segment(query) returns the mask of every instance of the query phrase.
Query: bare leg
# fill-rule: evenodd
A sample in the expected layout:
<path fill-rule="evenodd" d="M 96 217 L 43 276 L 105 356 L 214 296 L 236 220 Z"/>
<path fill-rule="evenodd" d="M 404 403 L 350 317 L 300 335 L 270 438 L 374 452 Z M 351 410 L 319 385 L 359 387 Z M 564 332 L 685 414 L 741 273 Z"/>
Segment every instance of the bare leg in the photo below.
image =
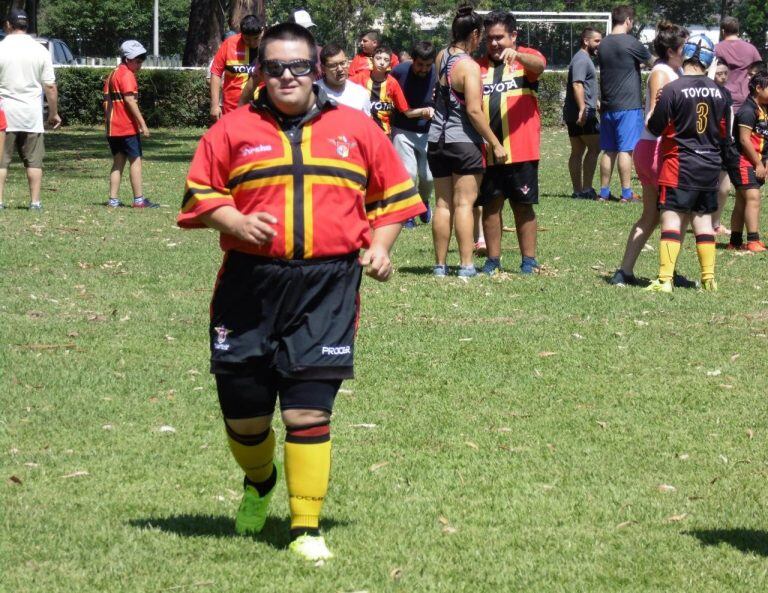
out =
<path fill-rule="evenodd" d="M 614 166 L 617 159 L 617 153 L 612 151 L 604 151 L 600 163 L 601 187 L 609 187 Z"/>
<path fill-rule="evenodd" d="M 130 171 L 129 169 L 130 180 L 134 198 L 143 197 L 142 186 L 142 161 L 141 157 L 135 157 L 130 160 Z"/>
<path fill-rule="evenodd" d="M 536 254 L 537 230 L 537 221 L 533 205 L 529 204 L 524 204 L 512 203 L 512 208 L 514 216 L 518 241 L 522 257 L 526 257 L 535 258 Z"/>
<path fill-rule="evenodd" d="M 622 189 L 631 187 L 631 177 L 633 164 L 632 157 L 632 151 L 628 152 L 619 152 L 617 157 L 620 181 Z"/>
<path fill-rule="evenodd" d="M 7 179 L 8 170 L 8 168 L 0 169 L 0 204 L 4 203 L 3 202 L 5 184 Z"/>
<path fill-rule="evenodd" d="M 40 204 L 40 199 L 42 176 L 43 173 L 41 168 L 30 168 L 32 167 L 26 169 L 26 173 L 30 192 L 30 204 Z"/>
<path fill-rule="evenodd" d="M 586 188 L 582 184 L 582 161 L 587 147 L 583 140 L 580 136 L 569 137 L 571 152 L 569 157 L 568 164 L 569 172 L 574 193 L 580 192 Z"/>
<path fill-rule="evenodd" d="M 761 198 L 760 189 L 749 189 L 744 192 L 745 202 L 744 216 L 747 233 L 759 233 L 759 221 Z"/>
<path fill-rule="evenodd" d="M 482 175 L 454 175 L 454 192 L 453 196 L 454 206 L 454 226 L 459 249 L 461 266 L 468 266 L 473 265 L 474 243 L 474 222 L 473 207 L 476 200 Z"/>
<path fill-rule="evenodd" d="M 487 249 L 487 256 L 490 258 L 500 258 L 501 254 L 501 243 L 502 229 L 501 212 L 503 208 L 504 198 L 495 198 L 483 206 L 482 213 L 482 221 Z"/>
<path fill-rule="evenodd" d="M 599 135 L 590 135 L 582 138 L 586 145 L 587 151 L 582 164 L 582 172 L 583 176 L 582 185 L 582 190 L 584 191 L 592 188 L 598 158 L 600 153 L 599 140 Z"/>
<path fill-rule="evenodd" d="M 126 161 L 126 155 L 123 153 L 118 153 L 113 156 L 113 163 L 109 179 L 109 197 L 115 199 L 119 198 L 119 191 L 122 175 Z"/>
<path fill-rule="evenodd" d="M 718 210 L 712 214 L 712 223 L 714 228 L 717 232 L 717 234 L 729 234 L 729 231 L 722 224 L 721 219 L 723 210 L 728 198 L 731 185 L 728 175 L 725 171 L 721 171 L 720 176 L 718 192 Z"/>
<path fill-rule="evenodd" d="M 473 208 L 473 222 L 474 226 L 473 231 L 473 236 L 476 242 L 485 242 L 484 229 L 482 224 L 483 216 L 483 206 L 477 206 Z"/>
<path fill-rule="evenodd" d="M 738 189 L 737 188 L 736 193 L 734 208 L 732 212 L 731 223 L 731 234 L 742 234 L 744 229 L 745 217 L 745 207 L 746 203 L 744 194 L 744 190 Z"/>
<path fill-rule="evenodd" d="M 659 216 L 657 204 L 658 196 L 658 192 L 655 186 L 643 184 L 642 188 L 643 194 L 643 211 L 640 218 L 633 226 L 630 231 L 620 269 L 627 275 L 632 275 L 636 261 L 642 249 L 658 224 L 659 220 Z"/>
<path fill-rule="evenodd" d="M 453 181 L 451 177 L 434 178 L 435 206 L 433 214 L 432 227 L 433 241 L 435 253 L 435 261 L 437 265 L 445 265 L 449 245 L 451 237 L 452 227 L 453 193 Z"/>

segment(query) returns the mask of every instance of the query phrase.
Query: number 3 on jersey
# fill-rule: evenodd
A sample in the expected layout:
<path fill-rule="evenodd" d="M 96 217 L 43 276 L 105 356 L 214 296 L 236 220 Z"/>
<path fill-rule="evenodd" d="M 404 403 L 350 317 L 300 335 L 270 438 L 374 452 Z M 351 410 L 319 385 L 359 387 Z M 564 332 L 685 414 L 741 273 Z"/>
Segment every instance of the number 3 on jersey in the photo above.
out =
<path fill-rule="evenodd" d="M 697 104 L 696 108 L 697 118 L 697 134 L 704 134 L 707 128 L 707 117 L 709 112 L 709 108 L 708 104 L 702 102 Z"/>

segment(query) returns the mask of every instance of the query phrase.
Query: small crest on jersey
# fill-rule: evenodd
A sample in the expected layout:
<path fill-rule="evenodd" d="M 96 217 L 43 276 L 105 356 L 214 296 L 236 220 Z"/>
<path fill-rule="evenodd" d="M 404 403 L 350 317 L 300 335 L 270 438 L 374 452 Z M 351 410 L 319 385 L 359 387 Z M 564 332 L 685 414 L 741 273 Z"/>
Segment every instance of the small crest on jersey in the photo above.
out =
<path fill-rule="evenodd" d="M 530 188 L 527 184 L 523 186 L 517 189 L 524 195 L 528 195 L 529 191 L 530 193 Z"/>
<path fill-rule="evenodd" d="M 329 138 L 329 142 L 336 147 L 336 153 L 342 158 L 349 158 L 350 150 L 358 144 L 354 141 L 350 141 L 345 135 L 341 135 L 334 138 Z"/>
<path fill-rule="evenodd" d="M 216 341 L 213 346 L 215 350 L 228 351 L 230 348 L 230 344 L 227 343 L 228 335 L 232 332 L 224 326 L 219 326 L 214 328 L 217 335 L 216 337 Z"/>

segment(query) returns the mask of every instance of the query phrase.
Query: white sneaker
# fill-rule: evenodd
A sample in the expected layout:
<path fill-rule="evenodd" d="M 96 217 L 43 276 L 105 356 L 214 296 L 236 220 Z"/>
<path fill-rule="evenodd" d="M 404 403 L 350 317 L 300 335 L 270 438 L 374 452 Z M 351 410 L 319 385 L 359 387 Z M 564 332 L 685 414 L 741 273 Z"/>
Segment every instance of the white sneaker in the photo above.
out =
<path fill-rule="evenodd" d="M 290 550 L 307 561 L 327 560 L 333 557 L 324 540 L 323 536 L 302 535 L 289 544 Z"/>

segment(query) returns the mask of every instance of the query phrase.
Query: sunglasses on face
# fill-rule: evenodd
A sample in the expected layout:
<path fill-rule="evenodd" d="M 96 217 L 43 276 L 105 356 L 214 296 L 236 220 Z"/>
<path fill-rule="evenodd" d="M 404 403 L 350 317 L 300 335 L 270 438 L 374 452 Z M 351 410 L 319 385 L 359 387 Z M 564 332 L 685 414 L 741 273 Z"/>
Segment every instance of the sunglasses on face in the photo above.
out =
<path fill-rule="evenodd" d="M 308 76 L 314 72 L 314 63 L 309 60 L 295 60 L 288 62 L 277 60 L 266 60 L 261 63 L 262 71 L 266 76 L 273 78 L 277 78 L 282 76 L 287 68 L 294 77 Z"/>

